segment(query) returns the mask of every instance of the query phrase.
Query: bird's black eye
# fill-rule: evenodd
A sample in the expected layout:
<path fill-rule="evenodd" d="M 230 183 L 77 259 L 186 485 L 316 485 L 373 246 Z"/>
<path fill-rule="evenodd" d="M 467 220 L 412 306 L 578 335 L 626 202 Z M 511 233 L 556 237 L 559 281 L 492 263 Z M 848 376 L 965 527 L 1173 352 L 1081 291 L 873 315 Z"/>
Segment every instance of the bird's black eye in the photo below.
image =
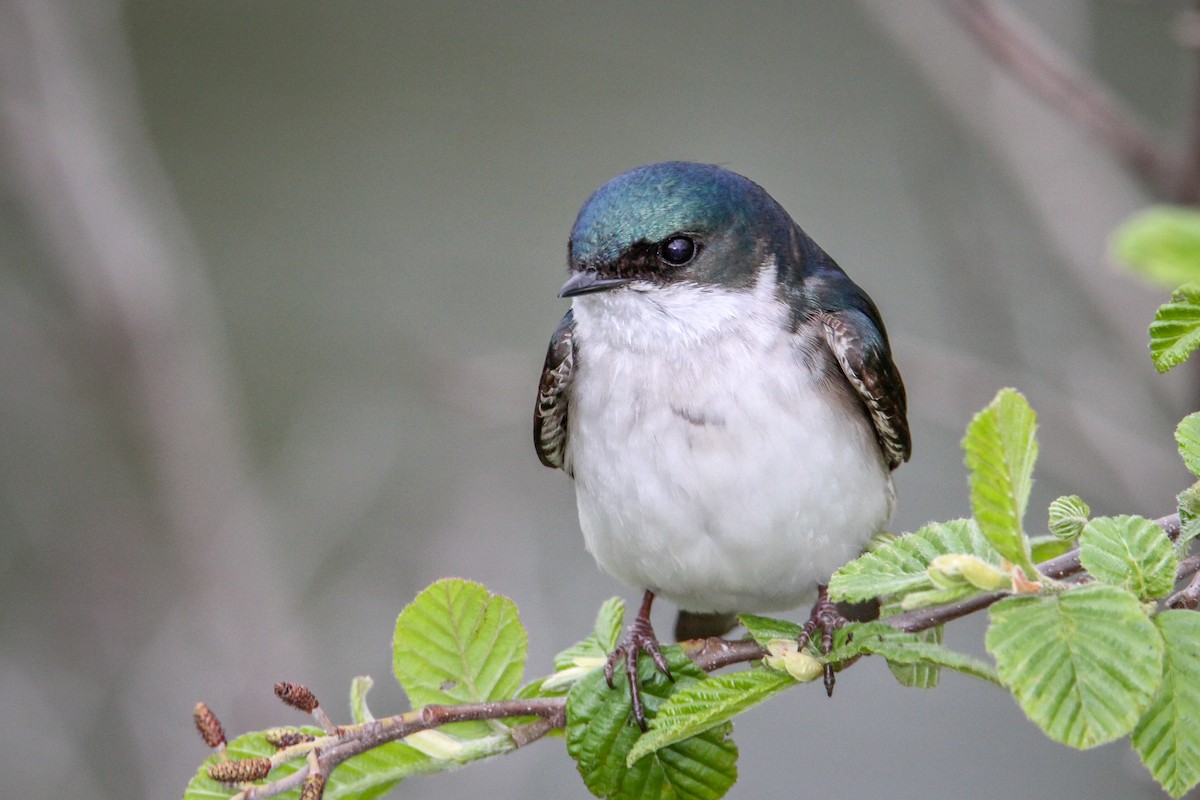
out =
<path fill-rule="evenodd" d="M 662 243 L 660 247 L 660 257 L 668 264 L 675 266 L 681 266 L 691 260 L 696 252 L 696 244 L 692 238 L 685 236 L 673 236 Z"/>

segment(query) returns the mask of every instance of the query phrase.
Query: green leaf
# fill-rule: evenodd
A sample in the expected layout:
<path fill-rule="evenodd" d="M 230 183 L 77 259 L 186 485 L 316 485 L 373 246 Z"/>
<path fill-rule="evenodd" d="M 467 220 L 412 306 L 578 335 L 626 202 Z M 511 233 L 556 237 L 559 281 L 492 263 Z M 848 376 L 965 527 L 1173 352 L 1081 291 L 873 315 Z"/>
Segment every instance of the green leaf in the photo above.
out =
<path fill-rule="evenodd" d="M 1023 395 L 1011 389 L 1002 389 L 988 407 L 977 414 L 969 425 L 963 443 L 969 475 L 973 513 L 982 533 L 997 551 L 1011 562 L 1023 568 L 1028 577 L 1037 575 L 1031 560 L 1029 543 L 1023 532 L 1022 521 L 1032 484 L 1032 473 L 1038 450 L 1036 438 L 1036 416 Z"/>
<path fill-rule="evenodd" d="M 1132 216 L 1120 225 L 1113 235 L 1112 246 L 1114 258 L 1166 289 L 1172 289 L 1184 283 L 1200 281 L 1200 212 L 1193 209 L 1174 206 L 1155 206 Z"/>
<path fill-rule="evenodd" d="M 797 639 L 803 630 L 801 626 L 793 622 L 749 614 L 743 614 L 738 616 L 739 623 L 746 628 L 752 638 L 759 644 L 765 648 L 772 639 Z"/>
<path fill-rule="evenodd" d="M 859 601 L 933 587 L 928 572 L 929 564 L 939 555 L 954 553 L 975 555 L 996 566 L 1000 565 L 1000 556 L 984 537 L 973 520 L 960 519 L 942 523 L 932 523 L 913 533 L 906 534 L 881 545 L 839 569 L 832 577 L 829 586 L 829 597 L 838 601 Z"/>
<path fill-rule="evenodd" d="M 1178 798 L 1200 783 L 1200 728 L 1196 725 L 1200 715 L 1200 614 L 1187 610 L 1171 610 L 1158 615 L 1154 620 L 1165 642 L 1162 683 L 1150 706 L 1132 732 L 1131 742 L 1145 766 L 1169 794 Z"/>
<path fill-rule="evenodd" d="M 402 779 L 416 775 L 435 773 L 456 767 L 456 763 L 435 761 L 400 740 L 385 744 L 348 760 L 336 768 L 331 775 L 325 789 L 323 800 L 373 800 L 386 794 Z"/>
<path fill-rule="evenodd" d="M 1200 535 L 1200 481 L 1187 488 L 1177 495 L 1178 512 L 1180 519 L 1180 531 L 1175 541 L 1175 545 L 1177 557 L 1182 558 L 1189 553 L 1191 548 L 1190 543 Z"/>
<path fill-rule="evenodd" d="M 672 694 L 658 710 L 650 730 L 639 738 L 626 757 L 626 766 L 632 766 L 643 757 L 660 749 L 705 732 L 729 721 L 736 715 L 797 684 L 796 680 L 785 673 L 763 668 L 758 668 L 711 677 L 689 684 Z"/>
<path fill-rule="evenodd" d="M 980 592 L 978 588 L 968 584 L 957 586 L 910 592 L 901 599 L 900 606 L 905 611 L 936 605 L 940 605 L 957 602 Z"/>
<path fill-rule="evenodd" d="M 1080 563 L 1097 580 L 1128 589 L 1144 601 L 1165 597 L 1174 587 L 1177 560 L 1172 543 L 1161 528 L 1152 521 L 1136 516 L 1098 517 L 1088 523 L 1080 539 Z"/>
<path fill-rule="evenodd" d="M 492 594 L 482 585 L 459 579 L 442 579 L 421 592 L 400 614 L 396 624 L 393 655 L 394 672 L 414 708 L 430 704 L 471 703 L 510 698 L 519 689 L 526 657 L 527 635 L 520 622 L 515 604 L 506 597 Z M 457 723 L 444 729 L 462 736 L 485 735 L 494 729 L 484 722 Z"/>
<path fill-rule="evenodd" d="M 1025 595 L 1006 599 L 989 608 L 990 626 L 985 640 L 988 651 L 995 657 L 1000 678 L 1011 690 L 1027 716 L 1053 740 L 1082 750 L 1119 738 L 1131 730 L 1157 690 L 1162 676 L 1163 640 L 1135 595 L 1117 587 L 1095 583 L 1050 596 Z"/>
<path fill-rule="evenodd" d="M 608 654 L 615 649 L 622 630 L 625 608 L 624 601 L 619 597 L 613 597 L 603 603 L 598 612 L 593 632 L 583 640 L 557 654 L 554 658 L 555 670 L 563 670 L 579 666 L 596 659 L 606 659 Z"/>
<path fill-rule="evenodd" d="M 355 723 L 360 723 L 370 721 L 374 719 L 366 703 L 366 696 L 373 685 L 373 679 L 369 676 L 358 676 L 353 679 L 351 686 L 351 702 L 350 700 L 352 718 Z"/>
<path fill-rule="evenodd" d="M 567 748 L 587 786 L 597 797 L 618 799 L 719 800 L 736 780 L 737 748 L 729 737 L 730 724 L 719 725 L 699 735 L 665 747 L 627 767 L 626 758 L 642 733 L 631 717 L 628 683 L 623 670 L 618 670 L 613 690 L 608 687 L 599 669 L 581 680 L 568 695 Z M 704 673 L 675 646 L 662 648 L 677 682 L 673 684 L 658 672 L 648 657 L 639 660 L 639 676 L 648 720 L 653 720 L 668 695 L 704 678 Z"/>
<path fill-rule="evenodd" d="M 836 633 L 834 650 L 828 654 L 828 660 L 836 662 L 844 661 L 857 655 L 878 655 L 887 659 L 890 664 L 907 665 L 925 664 L 930 666 L 947 668 L 994 683 L 1000 683 L 995 671 L 988 663 L 949 649 L 916 633 L 901 631 L 883 622 L 850 623 Z"/>
<path fill-rule="evenodd" d="M 1048 527 L 1051 534 L 1058 539 L 1066 541 L 1071 541 L 1077 538 L 1082 532 L 1090 517 L 1091 512 L 1089 505 L 1076 495 L 1058 497 L 1049 505 L 1048 522 Z"/>
<path fill-rule="evenodd" d="M 977 556 L 969 554 L 954 553 L 939 555 L 931 562 L 928 570 L 930 577 L 936 586 L 947 589 L 968 586 L 988 591 L 1007 590 L 1012 589 L 1012 579 L 1010 574 L 1002 569 Z"/>
<path fill-rule="evenodd" d="M 1031 555 L 1034 562 L 1038 564 L 1064 554 L 1074 548 L 1074 542 L 1070 540 L 1061 540 L 1051 535 L 1030 537 Z"/>
<path fill-rule="evenodd" d="M 1191 486 L 1179 493 L 1177 497 L 1178 511 L 1180 515 L 1182 525 L 1186 525 L 1190 522 L 1200 520 L 1200 480 Z"/>
<path fill-rule="evenodd" d="M 864 552 L 872 551 L 895 540 L 899 535 L 888 531 L 877 531 L 871 538 L 864 549 Z"/>
<path fill-rule="evenodd" d="M 1195 476 L 1200 477 L 1200 412 L 1194 412 L 1186 417 L 1180 422 L 1175 431 L 1175 437 L 1179 452 L 1190 472 Z"/>
<path fill-rule="evenodd" d="M 1191 284 L 1181 287 L 1173 293 L 1171 302 L 1160 306 L 1149 329 L 1151 355 L 1155 368 L 1160 372 L 1165 372 L 1185 361 L 1200 344 L 1200 285 Z"/>
<path fill-rule="evenodd" d="M 940 670 L 938 666 L 927 661 L 917 661 L 910 663 L 887 661 L 889 670 L 901 685 L 910 688 L 919 688 L 923 689 L 936 688 L 939 682 Z M 940 646 L 943 638 L 943 626 L 938 626 L 914 634 L 919 641 Z"/>

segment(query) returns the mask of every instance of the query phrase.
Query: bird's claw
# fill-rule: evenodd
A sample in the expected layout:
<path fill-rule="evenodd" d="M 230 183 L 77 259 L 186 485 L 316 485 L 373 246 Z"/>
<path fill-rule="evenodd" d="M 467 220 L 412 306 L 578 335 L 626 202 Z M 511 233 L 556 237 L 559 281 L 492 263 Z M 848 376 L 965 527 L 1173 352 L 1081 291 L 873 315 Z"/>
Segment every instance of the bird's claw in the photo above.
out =
<path fill-rule="evenodd" d="M 818 585 L 818 598 L 811 611 L 809 620 L 804 624 L 802 632 L 798 638 L 798 647 L 802 650 L 811 641 L 816 641 L 822 654 L 828 654 L 833 648 L 833 633 L 847 624 L 849 620 L 839 611 L 835 603 L 828 598 L 826 585 Z M 835 683 L 834 668 L 833 663 L 826 663 L 824 667 L 823 682 L 828 696 L 832 696 Z M 819 641 L 813 636 L 819 629 L 820 637 Z"/>
<path fill-rule="evenodd" d="M 604 667 L 605 678 L 610 688 L 615 688 L 614 677 L 616 666 L 621 660 L 625 660 L 625 669 L 629 684 L 631 705 L 634 717 L 642 732 L 647 730 L 644 706 L 642 702 L 640 683 L 638 676 L 638 663 L 640 654 L 645 653 L 649 655 L 658 670 L 674 683 L 674 678 L 648 618 L 639 614 L 627 628 L 618 645 L 608 657 Z"/>

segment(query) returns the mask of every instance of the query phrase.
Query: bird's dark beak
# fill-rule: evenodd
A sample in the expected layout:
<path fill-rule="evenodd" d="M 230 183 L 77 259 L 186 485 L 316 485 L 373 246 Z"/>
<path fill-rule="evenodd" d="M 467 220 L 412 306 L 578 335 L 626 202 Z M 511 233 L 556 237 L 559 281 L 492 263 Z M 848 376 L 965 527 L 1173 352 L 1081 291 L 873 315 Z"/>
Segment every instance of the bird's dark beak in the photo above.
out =
<path fill-rule="evenodd" d="M 575 271 L 562 287 L 558 295 L 561 298 L 570 297 L 590 293 L 610 290 L 627 284 L 633 279 L 627 278 L 601 278 L 595 270 Z"/>

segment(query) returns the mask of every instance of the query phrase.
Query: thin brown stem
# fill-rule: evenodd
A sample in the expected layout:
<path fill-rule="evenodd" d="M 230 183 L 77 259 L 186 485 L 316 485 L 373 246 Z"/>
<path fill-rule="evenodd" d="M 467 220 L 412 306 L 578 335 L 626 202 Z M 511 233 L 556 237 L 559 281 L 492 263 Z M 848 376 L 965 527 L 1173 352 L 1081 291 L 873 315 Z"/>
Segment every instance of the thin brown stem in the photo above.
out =
<path fill-rule="evenodd" d="M 917 632 L 933 628 L 987 607 L 1011 594 L 1008 592 L 994 592 L 976 596 L 958 602 L 916 609 L 881 620 L 900 630 L 908 632 Z"/>

